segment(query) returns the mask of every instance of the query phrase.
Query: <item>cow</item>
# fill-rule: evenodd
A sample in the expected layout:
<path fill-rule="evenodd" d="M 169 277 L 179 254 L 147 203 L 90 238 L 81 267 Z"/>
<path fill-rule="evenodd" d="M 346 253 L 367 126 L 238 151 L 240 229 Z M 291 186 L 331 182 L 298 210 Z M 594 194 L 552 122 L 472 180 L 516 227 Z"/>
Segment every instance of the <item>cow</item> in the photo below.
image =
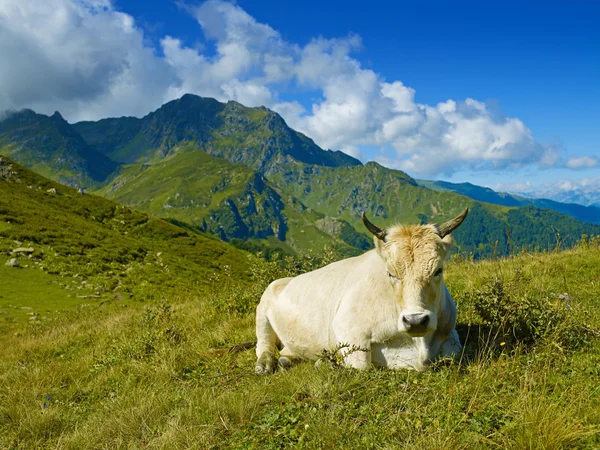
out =
<path fill-rule="evenodd" d="M 344 365 L 358 369 L 366 369 L 372 365 L 394 369 L 406 368 L 418 371 L 425 370 L 437 357 L 457 357 L 462 349 L 456 329 L 456 306 L 444 283 L 443 273 L 453 242 L 450 233 L 460 226 L 468 213 L 468 208 L 455 218 L 442 224 L 398 225 L 383 230 L 369 221 L 364 212 L 361 219 L 373 237 L 375 248 L 355 257 L 345 259 L 297 276 L 273 281 L 264 292 L 256 311 L 257 359 L 255 369 L 258 374 L 273 373 L 276 368 L 275 350 L 280 347 L 279 367 L 286 370 L 296 360 L 317 360 L 323 350 L 340 349 Z"/>

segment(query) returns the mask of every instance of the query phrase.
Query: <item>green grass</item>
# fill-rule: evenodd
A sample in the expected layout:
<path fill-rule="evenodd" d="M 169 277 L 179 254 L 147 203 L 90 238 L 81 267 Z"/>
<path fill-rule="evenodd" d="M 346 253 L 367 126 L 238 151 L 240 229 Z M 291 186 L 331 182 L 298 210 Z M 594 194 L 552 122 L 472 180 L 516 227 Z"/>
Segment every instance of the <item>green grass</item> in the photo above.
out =
<path fill-rule="evenodd" d="M 0 332 L 7 329 L 8 325 L 24 322 L 28 320 L 45 320 L 53 317 L 63 309 L 72 309 L 78 305 L 90 301 L 76 297 L 90 294 L 89 289 L 78 289 L 82 284 L 76 284 L 74 292 L 69 292 L 60 286 L 55 278 L 41 271 L 30 268 L 17 269 L 5 266 L 3 259 L 0 259 L 0 289 Z"/>
<path fill-rule="evenodd" d="M 255 282 L 244 288 L 238 286 L 233 277 L 224 272 L 214 293 L 175 292 L 142 308 L 126 308 L 89 306 L 44 323 L 29 324 L 18 332 L 0 336 L 0 447 L 17 448 L 325 448 L 501 448 L 530 449 L 595 448 L 600 447 L 600 346 L 597 337 L 582 330 L 600 327 L 600 310 L 598 305 L 600 254 L 597 243 L 558 254 L 531 253 L 514 258 L 482 262 L 454 262 L 447 271 L 447 281 L 459 307 L 459 332 L 467 343 L 461 361 L 449 364 L 441 363 L 422 373 L 370 369 L 364 372 L 309 363 L 264 378 L 253 373 L 255 356 L 252 350 L 229 351 L 234 345 L 254 340 L 254 307 L 262 290 L 271 278 L 295 272 L 256 260 L 252 264 Z M 510 341 L 510 334 L 489 333 L 472 300 L 493 279 L 505 285 L 506 301 L 516 304 L 524 298 L 545 300 L 537 305 L 545 311 L 553 311 L 562 319 L 531 341 Z M 570 310 L 551 294 L 565 292 L 570 295 Z M 573 340 L 562 340 L 560 330 L 575 334 Z"/>
<path fill-rule="evenodd" d="M 0 312 L 0 324 L 4 327 L 27 320 L 32 317 L 42 319 L 64 308 L 72 308 L 82 303 L 103 304 L 109 303 L 142 305 L 171 291 L 187 290 L 201 292 L 212 285 L 211 278 L 226 265 L 236 277 L 247 278 L 247 254 L 205 233 L 195 233 L 99 197 L 87 194 L 78 194 L 76 190 L 50 181 L 14 163 L 15 174 L 7 180 L 0 177 Z M 22 268 L 12 268 L 4 265 L 17 247 L 32 247 L 34 251 L 31 257 L 15 255 Z M 49 189 L 56 189 L 56 194 L 48 193 Z"/>

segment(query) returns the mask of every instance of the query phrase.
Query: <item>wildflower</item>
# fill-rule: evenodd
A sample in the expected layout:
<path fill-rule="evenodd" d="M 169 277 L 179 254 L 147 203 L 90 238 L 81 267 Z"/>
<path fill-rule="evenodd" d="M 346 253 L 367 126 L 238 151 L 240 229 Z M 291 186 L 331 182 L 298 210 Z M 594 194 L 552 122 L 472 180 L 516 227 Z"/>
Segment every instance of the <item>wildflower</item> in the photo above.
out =
<path fill-rule="evenodd" d="M 500 342 L 500 346 L 505 346 L 506 342 Z"/>

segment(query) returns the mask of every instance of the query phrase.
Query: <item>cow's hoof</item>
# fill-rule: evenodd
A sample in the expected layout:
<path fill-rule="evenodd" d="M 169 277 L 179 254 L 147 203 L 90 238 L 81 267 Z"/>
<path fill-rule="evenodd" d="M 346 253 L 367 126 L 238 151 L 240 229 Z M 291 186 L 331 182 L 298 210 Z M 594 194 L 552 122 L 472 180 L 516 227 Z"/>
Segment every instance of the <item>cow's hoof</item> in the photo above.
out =
<path fill-rule="evenodd" d="M 286 370 L 292 367 L 293 363 L 291 359 L 287 357 L 283 356 L 279 358 L 278 363 L 279 367 L 283 370 Z"/>
<path fill-rule="evenodd" d="M 275 368 L 274 359 L 271 354 L 265 353 L 257 360 L 255 367 L 256 373 L 260 375 L 270 374 L 273 373 Z"/>

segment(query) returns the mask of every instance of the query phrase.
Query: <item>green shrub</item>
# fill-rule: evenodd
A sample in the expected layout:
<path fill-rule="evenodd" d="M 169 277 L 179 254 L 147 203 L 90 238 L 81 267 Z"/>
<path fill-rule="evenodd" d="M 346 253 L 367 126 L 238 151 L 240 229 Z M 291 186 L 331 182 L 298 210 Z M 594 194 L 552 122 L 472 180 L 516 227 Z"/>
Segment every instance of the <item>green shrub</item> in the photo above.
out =
<path fill-rule="evenodd" d="M 587 344 L 594 331 L 575 317 L 571 303 L 571 297 L 566 293 L 541 292 L 531 289 L 529 278 L 517 269 L 512 278 L 506 280 L 497 277 L 488 279 L 481 287 L 468 295 L 469 299 L 483 323 L 491 328 L 490 336 L 494 336 L 495 345 L 500 346 L 522 344 L 530 347 L 543 339 L 550 339 L 565 349 L 575 349 Z"/>

